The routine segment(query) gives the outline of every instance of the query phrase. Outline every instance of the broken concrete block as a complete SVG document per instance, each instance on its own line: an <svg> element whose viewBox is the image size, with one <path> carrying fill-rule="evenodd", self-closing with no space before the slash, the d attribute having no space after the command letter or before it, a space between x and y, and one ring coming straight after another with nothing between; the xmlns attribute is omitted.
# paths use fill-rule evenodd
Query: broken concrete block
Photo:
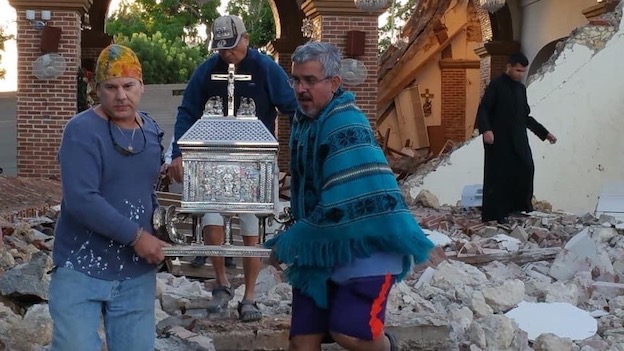
<svg viewBox="0 0 624 351"><path fill-rule="evenodd" d="M528 263L523 269L526 275L536 280L543 282L547 284L551 284L553 280L553 278L547 275L548 270L546 270L546 274L540 270L540 268L537 264L533 263Z"/></svg>
<svg viewBox="0 0 624 351"><path fill-rule="evenodd" d="M525 287L523 282L517 279L505 281L502 285L487 287L482 290L482 293L486 303L496 312L505 312L514 307L524 299L525 293Z"/></svg>
<svg viewBox="0 0 624 351"><path fill-rule="evenodd" d="M498 314L494 314L484 319L480 323L484 331L487 342L487 349L492 350L507 350L512 344L515 332L512 320L504 315Z"/></svg>
<svg viewBox="0 0 624 351"><path fill-rule="evenodd" d="M486 317L493 314L493 310L487 303L482 292L480 291L474 291L472 297L469 302L469 306L474 313L478 317Z"/></svg>
<svg viewBox="0 0 624 351"><path fill-rule="evenodd" d="M595 242L600 243L604 243L608 242L619 234L615 228L608 227L595 227L592 233L591 237Z"/></svg>
<svg viewBox="0 0 624 351"><path fill-rule="evenodd" d="M451 311L449 317L450 325L452 334L456 334L459 336L465 334L470 327L474 319L474 314L469 308L465 306Z"/></svg>
<svg viewBox="0 0 624 351"><path fill-rule="evenodd" d="M535 227L531 227L529 230L529 238L535 242L539 244L548 239L551 235L549 231L543 228Z"/></svg>
<svg viewBox="0 0 624 351"><path fill-rule="evenodd" d="M450 290L459 285L479 286L488 281L486 275L477 268L459 261L443 261L437 268L431 283L432 286L437 287L441 289Z"/></svg>
<svg viewBox="0 0 624 351"><path fill-rule="evenodd" d="M7 332L12 344L16 346L16 349L27 350L38 349L33 345L48 345L52 339L52 334L53 324L47 304L36 304L29 308L24 317L21 321L11 326Z"/></svg>
<svg viewBox="0 0 624 351"><path fill-rule="evenodd" d="M527 232L522 227L518 226L516 226L509 235L510 236L522 242L526 242L528 240L529 236Z"/></svg>
<svg viewBox="0 0 624 351"><path fill-rule="evenodd" d="M429 285L433 279L436 270L434 268L428 267L422 272L422 273L418 280L414 286L415 290L416 289L422 288L421 287L426 284Z"/></svg>
<svg viewBox="0 0 624 351"><path fill-rule="evenodd" d="M597 222L597 218L592 214L591 213L587 213L580 217L580 221L584 224L589 225L594 224Z"/></svg>
<svg viewBox="0 0 624 351"><path fill-rule="evenodd" d="M569 303L573 305L577 304L579 300L580 292L578 286L575 284L566 284L562 282L555 282L547 288L545 299L544 302L562 302Z"/></svg>
<svg viewBox="0 0 624 351"><path fill-rule="evenodd" d="M597 258L598 254L595 242L590 238L588 229L587 228L577 234L571 239L567 243L564 248L556 257L551 267L549 274L556 279L564 281L571 279L577 271L591 270L593 263Z"/></svg>
<svg viewBox="0 0 624 351"><path fill-rule="evenodd" d="M546 333L541 335L536 339L533 347L535 351L574 351L579 349L570 338L561 338L554 334L550 333Z"/></svg>
<svg viewBox="0 0 624 351"><path fill-rule="evenodd" d="M499 234L491 238L497 242L498 242L500 248L506 250L510 252L514 252L519 250L522 243L521 241L505 234Z"/></svg>
<svg viewBox="0 0 624 351"><path fill-rule="evenodd" d="M429 191L425 189L424 189L420 191L420 193L416 196L415 203L418 205L422 205L420 206L427 207L437 209L440 207L439 199L432 193Z"/></svg>
<svg viewBox="0 0 624 351"><path fill-rule="evenodd" d="M479 235L485 238L490 238L496 236L496 235L506 233L506 232L497 227L489 226L485 226L479 233Z"/></svg>
<svg viewBox="0 0 624 351"><path fill-rule="evenodd" d="M48 290L50 278L48 274L52 266L52 260L49 255L41 251L39 251L33 255L31 261L14 267L0 277L0 293L4 296L27 302L46 300L48 299Z"/></svg>
<svg viewBox="0 0 624 351"><path fill-rule="evenodd" d="M573 225L577 223L578 217L575 215L567 215L561 218L561 223L564 225Z"/></svg>
<svg viewBox="0 0 624 351"><path fill-rule="evenodd" d="M598 219L598 223L604 226L611 226L617 224L617 219L613 216L605 214L601 214L599 218Z"/></svg>
<svg viewBox="0 0 624 351"><path fill-rule="evenodd" d="M471 342L480 349L485 349L487 346L487 340L485 332L480 324L475 321L472 324L468 332L468 337Z"/></svg>
<svg viewBox="0 0 624 351"><path fill-rule="evenodd" d="M280 274L275 267L269 265L261 270L256 281L255 290L256 296L267 294L275 286L283 282Z"/></svg>

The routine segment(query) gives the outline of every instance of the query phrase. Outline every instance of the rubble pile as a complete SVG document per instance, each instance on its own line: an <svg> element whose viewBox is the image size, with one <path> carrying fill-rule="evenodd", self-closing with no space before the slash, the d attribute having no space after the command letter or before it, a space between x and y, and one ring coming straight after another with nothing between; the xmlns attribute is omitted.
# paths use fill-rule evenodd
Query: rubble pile
<svg viewBox="0 0 624 351"><path fill-rule="evenodd" d="M399 336L402 350L550 350L555 351L576 350L591 351L624 350L624 224L609 216L594 217L591 213L582 216L550 211L547 203L536 204L544 211L511 217L509 225L481 224L479 210L441 206L433 194L425 192L419 196L413 212L431 239L440 246L430 263L417 268L406 280L397 284L390 294L387 309L387 325ZM204 307L209 299L212 281L197 281L163 272L158 274L156 309L157 350L281 350L287 347L291 292L278 268L268 266L261 272L256 288L258 305L266 317L259 323L241 323L237 321L236 307L243 294L242 276L234 278L235 295L227 310L209 314ZM52 323L47 306L53 227L59 207L55 207L46 216L23 220L3 229L4 243L0 248L0 349L15 350L45 350L51 339Z"/></svg>

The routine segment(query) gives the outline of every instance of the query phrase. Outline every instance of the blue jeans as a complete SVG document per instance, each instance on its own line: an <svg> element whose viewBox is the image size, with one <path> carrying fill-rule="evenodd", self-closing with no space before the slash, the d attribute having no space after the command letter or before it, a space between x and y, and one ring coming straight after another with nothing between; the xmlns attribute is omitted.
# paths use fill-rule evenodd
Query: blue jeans
<svg viewBox="0 0 624 351"><path fill-rule="evenodd" d="M155 270L133 279L117 281L101 280L64 267L56 267L52 274L49 292L49 310L54 323L52 342L50 351L96 351L102 349L102 342L98 334L98 329L103 316L106 335L107 347L109 351L153 351L155 340L155 304L156 274Z"/></svg>

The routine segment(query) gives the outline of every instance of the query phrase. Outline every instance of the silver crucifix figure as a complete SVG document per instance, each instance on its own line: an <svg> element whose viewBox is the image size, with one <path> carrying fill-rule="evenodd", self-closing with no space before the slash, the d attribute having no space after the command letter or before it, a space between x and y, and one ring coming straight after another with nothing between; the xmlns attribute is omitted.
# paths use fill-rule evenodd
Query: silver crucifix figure
<svg viewBox="0 0 624 351"><path fill-rule="evenodd" d="M212 80L228 80L228 85L227 89L228 93L228 99L227 103L228 105L227 116L234 116L234 85L235 81L249 81L252 79L252 75L235 74L235 65L231 63L228 66L228 74L212 74L211 77Z"/></svg>

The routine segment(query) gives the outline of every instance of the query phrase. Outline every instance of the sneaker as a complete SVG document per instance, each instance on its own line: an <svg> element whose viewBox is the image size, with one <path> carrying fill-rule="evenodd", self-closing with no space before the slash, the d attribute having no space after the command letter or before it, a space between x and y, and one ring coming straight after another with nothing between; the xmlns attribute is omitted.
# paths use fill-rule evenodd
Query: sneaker
<svg viewBox="0 0 624 351"><path fill-rule="evenodd" d="M219 286L212 289L212 298L207 304L207 308L208 312L218 312L222 310L227 307L228 303L233 297L231 289L223 286Z"/></svg>
<svg viewBox="0 0 624 351"><path fill-rule="evenodd" d="M204 256L196 256L190 263L191 266L196 267L203 267L206 263L207 258Z"/></svg>

